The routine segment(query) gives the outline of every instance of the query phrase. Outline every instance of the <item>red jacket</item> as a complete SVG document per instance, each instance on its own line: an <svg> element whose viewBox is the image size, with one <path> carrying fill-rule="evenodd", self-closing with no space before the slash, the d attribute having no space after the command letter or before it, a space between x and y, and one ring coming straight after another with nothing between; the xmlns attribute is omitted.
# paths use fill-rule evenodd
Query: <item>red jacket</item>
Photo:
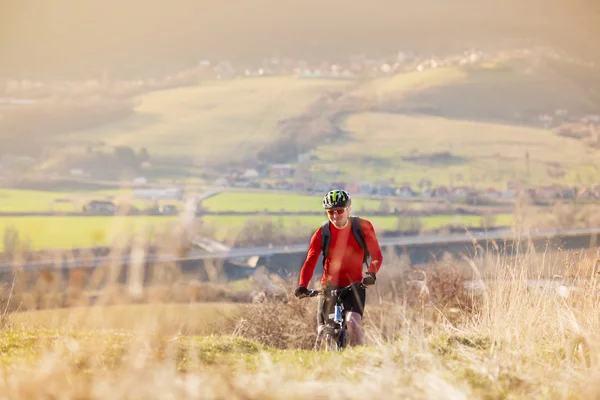
<svg viewBox="0 0 600 400"><path fill-rule="evenodd" d="M343 286L362 281L363 277L363 250L355 239L351 229L351 224L349 220L347 226L342 229L337 229L330 223L331 234L329 252L325 260L324 271L321 281L322 285L337 286ZM313 275L315 267L322 250L321 242L322 236L320 227L313 235L311 239L307 257L300 272L299 286L307 287ZM370 221L361 218L360 223L367 247L371 256L371 263L368 269L369 272L377 273L381 266L383 258L373 227Z"/></svg>

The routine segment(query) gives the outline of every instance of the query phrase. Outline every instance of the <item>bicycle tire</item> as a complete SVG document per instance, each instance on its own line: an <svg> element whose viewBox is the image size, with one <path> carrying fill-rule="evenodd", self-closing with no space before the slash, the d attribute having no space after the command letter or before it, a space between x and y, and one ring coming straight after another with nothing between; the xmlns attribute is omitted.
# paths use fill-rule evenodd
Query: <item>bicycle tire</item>
<svg viewBox="0 0 600 400"><path fill-rule="evenodd" d="M325 351L329 352L332 351L338 351L340 350L338 340L335 336L328 333L325 338Z"/></svg>
<svg viewBox="0 0 600 400"><path fill-rule="evenodd" d="M338 342L339 350L341 351L346 347L347 343L347 331L346 329L342 329L339 335Z"/></svg>

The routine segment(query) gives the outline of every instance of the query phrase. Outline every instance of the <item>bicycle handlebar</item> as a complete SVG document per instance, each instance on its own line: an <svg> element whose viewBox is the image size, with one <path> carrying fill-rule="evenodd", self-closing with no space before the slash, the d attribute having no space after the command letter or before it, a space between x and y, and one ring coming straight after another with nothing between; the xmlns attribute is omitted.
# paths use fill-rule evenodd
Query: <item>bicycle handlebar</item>
<svg viewBox="0 0 600 400"><path fill-rule="evenodd" d="M330 291L334 296L341 297L345 296L348 292L352 290L353 285L355 285L360 288L366 288L366 286L361 282L352 284L340 289L335 289ZM314 297L320 294L324 294L328 291L322 289L320 290L309 290L309 293L306 295L299 298Z"/></svg>

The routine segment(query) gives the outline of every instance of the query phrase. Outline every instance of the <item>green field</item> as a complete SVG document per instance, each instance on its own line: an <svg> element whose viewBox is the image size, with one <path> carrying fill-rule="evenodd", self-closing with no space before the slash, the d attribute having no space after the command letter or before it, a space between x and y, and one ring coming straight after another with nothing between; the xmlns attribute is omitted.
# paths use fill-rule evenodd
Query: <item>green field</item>
<svg viewBox="0 0 600 400"><path fill-rule="evenodd" d="M469 185L474 182L479 187L488 186L504 189L507 181L514 179L524 179L533 184L545 184L554 182L547 174L548 163L559 162L565 171L564 182L576 183L580 179L593 179L598 173L596 165L600 152L592 150L578 141L558 136L548 130L470 121L450 120L446 118L378 113L353 114L345 121L344 129L351 134L331 143L320 145L315 152L320 161L314 168L321 171L334 167L346 171L345 178L349 180L370 180L392 178L399 182L409 182L414 185L424 177L439 185ZM453 158L444 160L426 159L429 154L448 151ZM407 161L400 157L424 156L423 161ZM529 153L529 175L526 160L526 153Z"/></svg>
<svg viewBox="0 0 600 400"><path fill-rule="evenodd" d="M30 239L34 249L53 248L88 247L95 245L112 245L113 241L131 234L142 234L159 233L171 228L176 221L178 217L148 216L138 216L116 217L102 216L68 217L59 216L55 217L0 217L0 233L11 227L19 231L20 237ZM230 235L234 235L247 223L252 220L263 221L271 219L276 223L283 225L284 229L305 230L308 234L314 230L326 219L325 215L321 216L297 216L292 215L279 217L215 216L208 216L201 218L204 224L215 227L217 239L224 240ZM425 216L420 220L423 227L432 229L437 228L450 224L479 227L482 219L477 216L447 215ZM397 228L398 218L394 216L378 216L369 218L377 230L393 230ZM511 225L512 215L506 214L499 214L496 218L496 224L505 225ZM4 247L4 242L0 240L0 252Z"/></svg>
<svg viewBox="0 0 600 400"><path fill-rule="evenodd" d="M292 193L270 193L248 192L223 192L207 199L202 202L203 207L208 210L217 212L226 211L246 212L251 211L287 211L291 212L304 211L322 211L322 195L303 195ZM357 211L362 209L369 210L378 210L381 202L380 200L367 199L353 196L353 210Z"/></svg>
<svg viewBox="0 0 600 400"><path fill-rule="evenodd" d="M132 199L132 189L85 191L50 191L34 190L12 189L0 189L0 212L48 212L52 211L61 212L81 212L84 204L89 201L94 200L111 200L117 203L126 202L142 209L152 204L148 201Z"/></svg>
<svg viewBox="0 0 600 400"><path fill-rule="evenodd" d="M0 189L0 211L5 212L47 211L57 206L64 209L74 208L74 205L70 203L56 203L57 199L65 198L70 195L59 192L54 192L14 189Z"/></svg>
<svg viewBox="0 0 600 400"><path fill-rule="evenodd" d="M79 192L58 192L12 189L0 189L0 212L37 212L62 211L79 212L84 203L91 200L111 199L117 203L124 202L130 203L142 209L151 205L150 201L138 199L132 199L132 189ZM239 212L284 211L294 212L303 211L320 211L322 207L321 203L322 195L304 195L293 193L254 192L236 192L222 192L203 201L202 206L207 210L216 212L231 211ZM381 200L366 199L354 196L353 201L354 210L378 210ZM177 201L167 201L170 203L182 205Z"/></svg>
<svg viewBox="0 0 600 400"><path fill-rule="evenodd" d="M135 216L119 217L101 216L67 217L60 216L56 217L0 217L0 232L4 232L8 228L14 228L19 232L20 238L30 240L34 249L52 248L90 247L96 245L109 245L116 239L124 235L135 234L163 229L168 226L169 222L174 221L176 217L146 216ZM0 244L0 251L4 248L3 240Z"/></svg>
<svg viewBox="0 0 600 400"><path fill-rule="evenodd" d="M265 144L276 138L276 124L280 120L302 114L325 91L342 89L349 83L341 81L313 80L302 80L290 77L265 77L203 83L198 86L156 91L141 96L134 115L123 121L94 129L77 132L64 137L79 140L96 141L100 136L107 144L146 147L151 154L186 157L200 164L213 161L239 160L252 155Z"/></svg>

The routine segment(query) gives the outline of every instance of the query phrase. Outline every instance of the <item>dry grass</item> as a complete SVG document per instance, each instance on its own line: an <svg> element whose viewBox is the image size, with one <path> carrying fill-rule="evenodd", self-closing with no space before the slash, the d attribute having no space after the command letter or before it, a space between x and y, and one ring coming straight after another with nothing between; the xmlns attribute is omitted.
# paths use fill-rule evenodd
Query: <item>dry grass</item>
<svg viewBox="0 0 600 400"><path fill-rule="evenodd" d="M499 255L491 252L461 259L443 258L431 265L416 268L403 259L389 255L375 287L369 290L364 326L369 345L334 354L310 351L315 335L315 299L299 300L287 295L257 304L198 303L203 299L181 285L185 276L180 272L155 271L149 287L139 289L130 281L125 287L115 284L98 287L98 306L47 311L5 313L3 328L0 332L0 398L196 398L209 399L330 398L457 398L599 398L600 360L597 277L600 266L600 248L577 252L529 252ZM204 294L215 301L234 292L249 294L256 287L249 283L226 286L196 282L188 287L213 292ZM76 280L39 288L38 299L49 299L61 291L78 289ZM463 280L484 278L477 291L465 288ZM540 277L555 277L550 284L540 287L530 284ZM289 295L294 282L272 282ZM6 293L18 296L20 282L16 281Z"/></svg>

